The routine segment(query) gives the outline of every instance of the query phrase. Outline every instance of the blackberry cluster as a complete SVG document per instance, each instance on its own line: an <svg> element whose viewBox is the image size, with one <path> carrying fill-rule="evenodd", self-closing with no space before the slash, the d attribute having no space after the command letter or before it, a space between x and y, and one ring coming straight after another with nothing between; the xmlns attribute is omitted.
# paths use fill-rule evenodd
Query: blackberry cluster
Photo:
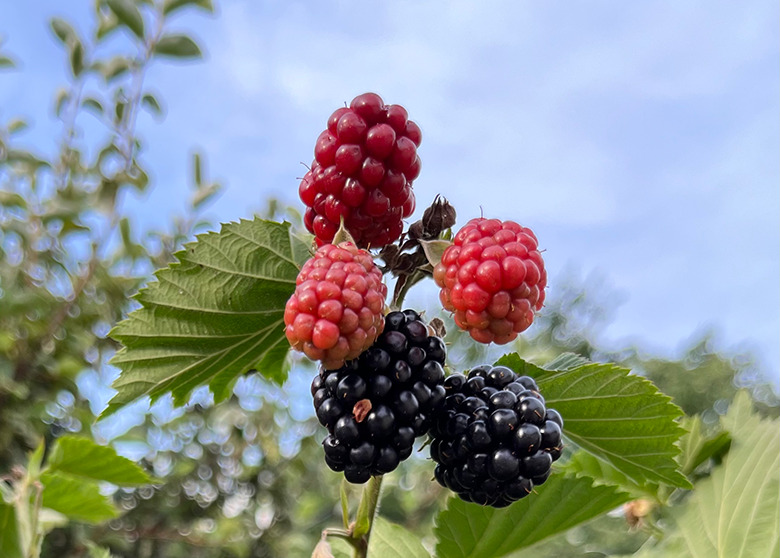
<svg viewBox="0 0 780 558"><path fill-rule="evenodd" d="M518 376L507 367L483 365L472 369L467 376L458 373L447 377L444 384L447 395L444 405L432 428L431 456L437 464L434 474L440 484L454 491L465 501L496 507L504 507L528 495L534 486L544 483L549 476L552 463L560 457L562 448L561 438L563 421L558 411L545 408L545 402L534 380L527 376Z"/></svg>
<svg viewBox="0 0 780 558"><path fill-rule="evenodd" d="M410 216L415 208L415 199L411 183L420 174L421 164L417 149L421 141L421 131L417 124L408 119L407 111L401 105L385 105L381 97L374 93L365 93L354 98L348 107L339 108L329 118L326 129L318 137L315 147L315 160L299 185L299 194L307 209L303 218L307 229L314 234L319 245L332 241L342 219L346 228L359 246L380 248L400 237L403 227L402 219Z"/></svg>
<svg viewBox="0 0 780 558"><path fill-rule="evenodd" d="M445 396L444 379L445 345L439 337L429 336L427 327L415 310L390 312L385 319L385 329L371 348L336 370L322 370L313 380L311 387L317 418L330 432L323 442L326 463L333 471L342 471L350 483L365 483L371 475L381 475L392 471L411 454L415 437L424 435L428 432L436 414L443 406Z"/></svg>

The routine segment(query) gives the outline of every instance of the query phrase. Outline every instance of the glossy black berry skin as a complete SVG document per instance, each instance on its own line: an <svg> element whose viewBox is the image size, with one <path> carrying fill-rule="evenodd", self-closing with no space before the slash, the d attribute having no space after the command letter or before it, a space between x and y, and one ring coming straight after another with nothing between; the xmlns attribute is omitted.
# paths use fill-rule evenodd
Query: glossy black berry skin
<svg viewBox="0 0 780 558"><path fill-rule="evenodd" d="M323 442L326 463L334 471L343 472L349 483L364 483L371 477L391 472L412 453L415 437L427 434L444 405L447 394L444 384L445 344L437 337L429 336L427 327L415 310L389 313L385 319L385 329L374 344L358 358L335 370L321 370L311 385L316 415L329 434ZM469 418L462 413L457 428L465 429Z"/></svg>
<svg viewBox="0 0 780 558"><path fill-rule="evenodd" d="M549 476L552 463L561 456L563 419L557 411L548 409L535 381L527 376L518 376L508 367L483 365L474 368L466 374L453 374L444 380L443 388L445 392L444 405L433 424L431 450L431 457L437 464L433 475L440 484L454 491L465 501L500 508L505 507L531 493L534 487L545 482Z"/></svg>

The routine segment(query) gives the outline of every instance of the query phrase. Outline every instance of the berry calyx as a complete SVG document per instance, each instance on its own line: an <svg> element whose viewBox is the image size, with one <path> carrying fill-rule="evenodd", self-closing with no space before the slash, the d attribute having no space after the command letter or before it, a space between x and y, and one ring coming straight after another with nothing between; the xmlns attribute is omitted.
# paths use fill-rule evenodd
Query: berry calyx
<svg viewBox="0 0 780 558"><path fill-rule="evenodd" d="M287 302L284 313L285 333L292 348L305 353L309 358L320 361L326 369L340 368L346 360L355 359L372 344L383 330L384 324L383 314L387 288L382 282L381 270L375 265L370 253L356 247L352 242L342 242L337 245L327 244L319 248L311 259L304 264L296 280L296 290Z"/></svg>
<svg viewBox="0 0 780 558"><path fill-rule="evenodd" d="M547 276L534 232L512 221L477 218L468 222L455 236L453 243L444 252L441 260L434 268L434 279L441 288L440 299L445 309L452 311L455 323L478 342L504 344L512 341L533 322L535 310L540 310L544 302Z"/></svg>
<svg viewBox="0 0 780 558"><path fill-rule="evenodd" d="M527 376L518 376L509 368L502 366L480 366L471 370L468 375L454 374L444 380L446 396L443 408L438 414L432 429L431 456L437 465L433 474L439 483L457 493L463 500L496 507L504 507L530 494L534 486L544 483L549 476L552 463L560 457L563 446L561 440L562 418L555 410L547 408L534 380ZM319 411L326 419L331 415ZM327 405L329 400L325 399L323 405Z"/></svg>
<svg viewBox="0 0 780 558"><path fill-rule="evenodd" d="M367 351L335 370L322 369L312 382L311 388L317 419L329 432L323 443L326 463L333 471L342 471L350 483L364 483L372 476L389 473L412 454L415 437L427 434L445 400L444 376L445 346L439 337L428 335L427 327L416 312L408 310L402 312L390 312L386 318L384 331Z"/></svg>
<svg viewBox="0 0 780 558"><path fill-rule="evenodd" d="M420 173L421 163L417 151L422 138L419 126L409 119L406 110L399 105L385 105L381 97L373 93L365 93L354 98L348 107L338 108L328 120L327 129L322 132L315 143L315 160L299 185L299 194L307 209L303 220L307 229L314 234L318 245L331 243L342 219L359 247L382 247L398 239L403 231L402 219L412 215L416 203L411 184Z"/></svg>

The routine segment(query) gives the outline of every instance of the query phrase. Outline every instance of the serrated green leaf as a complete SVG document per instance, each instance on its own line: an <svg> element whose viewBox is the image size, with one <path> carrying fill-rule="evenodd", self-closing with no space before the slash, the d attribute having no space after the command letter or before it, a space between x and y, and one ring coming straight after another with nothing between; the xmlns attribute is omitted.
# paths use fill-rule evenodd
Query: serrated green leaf
<svg viewBox="0 0 780 558"><path fill-rule="evenodd" d="M52 449L47 466L48 471L99 481L109 482L121 486L136 486L151 483L152 479L140 466L126 458L118 455L114 449L106 446L102 446L87 438L72 436L66 436L58 439Z"/></svg>
<svg viewBox="0 0 780 558"><path fill-rule="evenodd" d="M405 528L377 516L374 521L371 532L368 549L368 556L374 556L384 558L430 558L430 554L425 549L419 539Z"/></svg>
<svg viewBox="0 0 780 558"><path fill-rule="evenodd" d="M162 37L154 47L154 52L156 55L173 57L178 58L197 58L202 56L201 51L197 44L189 37L185 35L167 35Z"/></svg>
<svg viewBox="0 0 780 558"><path fill-rule="evenodd" d="M678 530L658 545L636 555L645 558L689 557L694 558L767 558L777 556L780 547L780 420L763 420L751 410L752 404L747 392L739 392L721 423L733 436L732 445L722 464L716 467L709 477L697 483L696 489L684 504L673 510L672 517Z"/></svg>
<svg viewBox="0 0 780 558"><path fill-rule="evenodd" d="M710 458L719 457L727 452L731 442L731 435L726 431L720 431L709 436L703 435L701 418L698 416L690 418L686 417L682 424L688 432L680 440L681 453L679 460L683 474L689 475L698 467Z"/></svg>
<svg viewBox="0 0 780 558"><path fill-rule="evenodd" d="M0 499L0 555L4 558L25 558L22 546L20 540L16 512L14 507Z"/></svg>
<svg viewBox="0 0 780 558"><path fill-rule="evenodd" d="M586 358L576 354L567 352L559 355L551 361L543 366L544 369L549 370L559 370L557 371L567 370L590 363L590 361Z"/></svg>
<svg viewBox="0 0 780 558"><path fill-rule="evenodd" d="M562 472L574 476L583 476L593 479L595 484L616 486L623 492L629 494L634 498L657 498L658 485L649 485L643 486L638 484L614 467L603 460L599 459L590 453L579 449L560 468Z"/></svg>
<svg viewBox="0 0 780 558"><path fill-rule="evenodd" d="M43 507L51 509L60 513L71 519L91 523L98 523L118 516L118 511L107 497L100 494L97 484L57 473L47 472L42 475L41 480L44 487L42 502Z"/></svg>
<svg viewBox="0 0 780 558"><path fill-rule="evenodd" d="M157 279L136 296L142 307L116 326L109 335L124 345L110 361L123 370L113 387L119 391L102 416L107 416L139 397L150 396L153 400L170 391L176 404L183 405L195 387L208 383L218 402L228 396L230 386L237 377L254 369L267 378L280 383L284 380L283 362L289 349L284 333L283 316L285 304L294 291L298 269L309 255L300 249L300 241L290 235L290 225L257 219L222 225L222 230L201 235L176 255L179 261L156 273Z"/></svg>
<svg viewBox="0 0 780 558"><path fill-rule="evenodd" d="M127 27L140 39L144 39L144 24L142 16L137 6L130 0L107 0L107 4L120 22Z"/></svg>
<svg viewBox="0 0 780 558"><path fill-rule="evenodd" d="M676 444L685 431L675 421L683 415L681 411L649 381L613 364L587 364L563 371L548 371L521 360L515 353L500 358L498 363L508 366L518 373L534 376L549 407L556 409L564 418L564 433L574 443L597 457L606 461L639 485L658 483L687 488L693 486L679 470L675 457L680 451Z"/></svg>
<svg viewBox="0 0 780 558"><path fill-rule="evenodd" d="M189 6L198 7L210 13L214 11L213 5L211 0L165 0L163 10L164 15L168 15L179 9Z"/></svg>
<svg viewBox="0 0 780 558"><path fill-rule="evenodd" d="M434 531L438 540L436 550L438 558L497 558L510 554L600 515L615 508L631 498L627 495L610 486L594 486L592 480L585 477L572 477L554 473L544 485L536 488L536 492L504 509L479 506L453 497L448 502L447 508L438 515Z"/></svg>

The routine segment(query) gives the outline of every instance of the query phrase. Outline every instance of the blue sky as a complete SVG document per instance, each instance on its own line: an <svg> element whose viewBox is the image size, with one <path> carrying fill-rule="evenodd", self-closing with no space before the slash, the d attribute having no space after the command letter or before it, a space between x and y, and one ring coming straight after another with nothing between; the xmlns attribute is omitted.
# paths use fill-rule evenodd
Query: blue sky
<svg viewBox="0 0 780 558"><path fill-rule="evenodd" d="M182 211L190 192L187 181L188 154L194 146L207 152L209 173L228 186L208 214L216 222L249 217L271 195L297 205L297 181L330 112L359 93L375 90L388 102L404 104L423 130L422 173L414 185L420 209L441 192L459 209L459 225L480 214L515 220L536 230L549 268L551 292L574 270L605 284L622 302L599 340L613 349L638 339L651 350L672 354L699 332L714 326L721 348L756 350L766 373L778 381L780 368L780 257L778 246L780 195L780 94L777 2L753 0L742 2L621 2L399 1L391 2L234 0L220 3L215 19L188 13L173 20L174 29L193 31L207 55L197 64L160 64L149 73L147 85L167 101L167 119L161 124L146 116L139 122L156 190L142 199L127 199L127 206L140 222L151 227ZM24 62L22 72L0 72L0 119L24 114L37 125L25 138L43 149L54 149L51 94L65 79L63 56L48 32L47 17L64 14L86 30L91 1L0 1L0 33L8 39L5 49Z"/></svg>

